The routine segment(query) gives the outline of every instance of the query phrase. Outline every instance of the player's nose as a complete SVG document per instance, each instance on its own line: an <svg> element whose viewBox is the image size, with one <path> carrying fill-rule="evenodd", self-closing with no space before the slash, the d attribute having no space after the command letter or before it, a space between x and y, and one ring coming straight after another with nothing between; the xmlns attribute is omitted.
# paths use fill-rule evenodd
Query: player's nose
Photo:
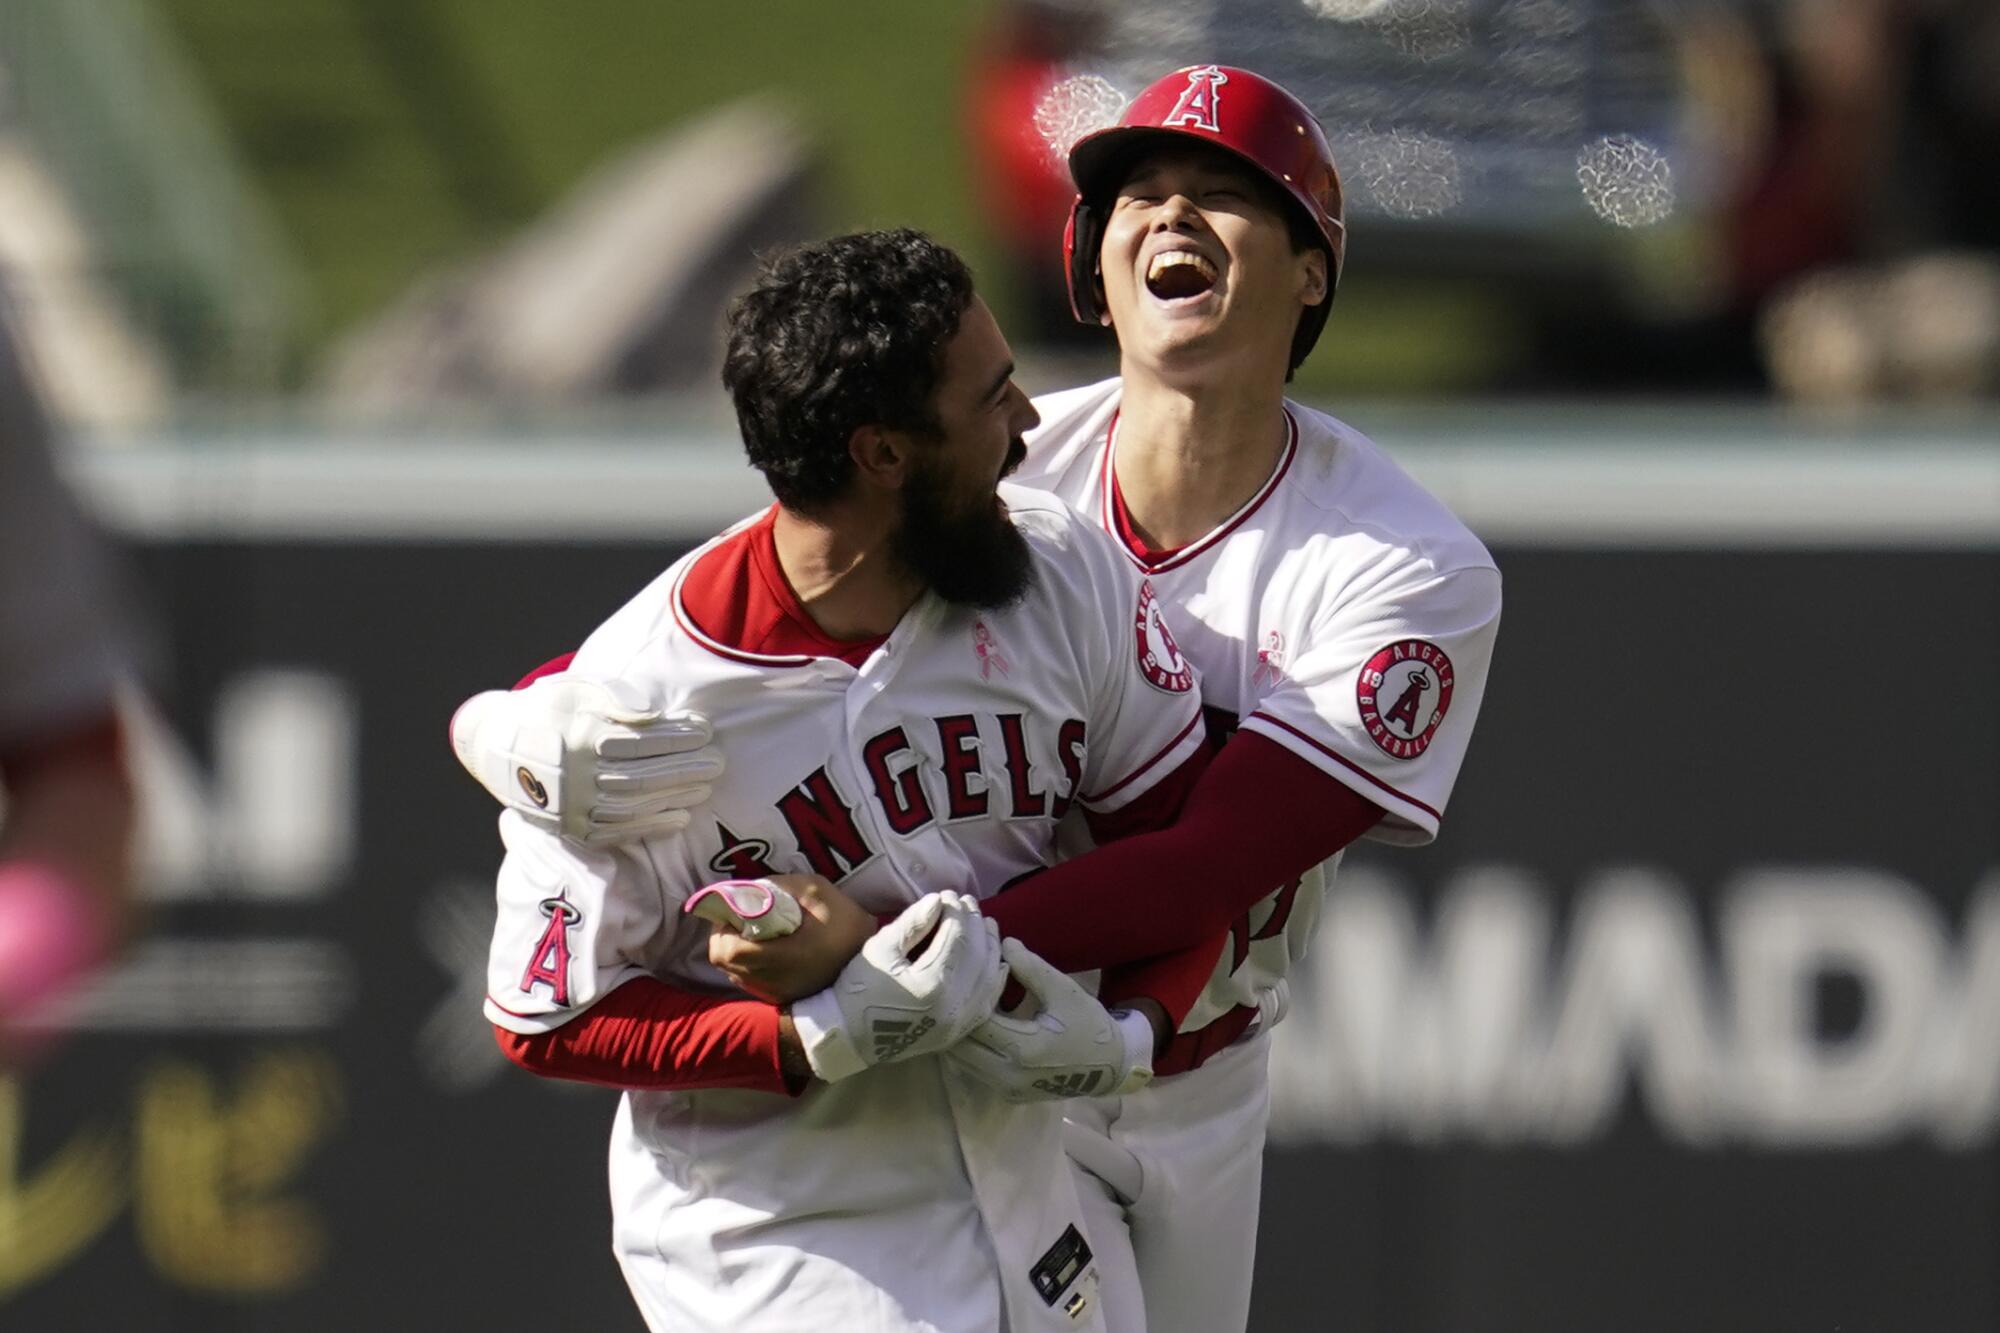
<svg viewBox="0 0 2000 1333"><path fill-rule="evenodd" d="M1013 408L1010 421L1013 433L1019 435L1040 425L1041 419L1030 398L1016 385L1010 382L1009 387L1013 402Z"/></svg>
<svg viewBox="0 0 2000 1333"><path fill-rule="evenodd" d="M1154 216L1153 229L1157 232L1189 230L1201 224L1201 214L1191 196L1177 191L1169 194L1162 201Z"/></svg>

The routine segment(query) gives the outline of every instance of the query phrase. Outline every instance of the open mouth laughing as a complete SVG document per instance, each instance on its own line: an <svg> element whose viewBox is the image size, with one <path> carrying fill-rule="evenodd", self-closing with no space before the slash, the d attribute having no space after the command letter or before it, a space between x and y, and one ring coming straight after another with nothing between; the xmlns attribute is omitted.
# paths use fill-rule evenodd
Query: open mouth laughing
<svg viewBox="0 0 2000 1333"><path fill-rule="evenodd" d="M1146 269L1145 286L1151 295L1163 302L1191 301L1205 295L1215 287L1219 274L1216 265L1198 252L1188 250L1166 250L1153 255Z"/></svg>

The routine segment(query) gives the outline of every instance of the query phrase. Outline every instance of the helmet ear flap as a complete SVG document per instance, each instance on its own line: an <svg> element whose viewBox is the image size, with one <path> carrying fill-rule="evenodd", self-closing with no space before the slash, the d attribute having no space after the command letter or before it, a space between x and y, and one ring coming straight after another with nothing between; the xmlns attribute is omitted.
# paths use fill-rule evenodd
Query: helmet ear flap
<svg viewBox="0 0 2000 1333"><path fill-rule="evenodd" d="M1103 210L1090 206L1081 195L1074 202L1064 237L1065 270L1070 305L1073 316L1080 323L1094 327L1101 325L1105 306L1098 267L1104 227Z"/></svg>

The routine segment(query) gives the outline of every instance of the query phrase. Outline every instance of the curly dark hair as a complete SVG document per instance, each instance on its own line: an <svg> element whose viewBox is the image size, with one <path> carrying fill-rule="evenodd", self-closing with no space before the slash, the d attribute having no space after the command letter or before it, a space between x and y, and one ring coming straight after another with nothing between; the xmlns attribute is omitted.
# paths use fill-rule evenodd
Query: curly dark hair
<svg viewBox="0 0 2000 1333"><path fill-rule="evenodd" d="M779 502L807 513L844 493L854 471L847 447L853 431L865 424L932 435L941 430L932 406L946 347L975 294L970 270L955 253L918 230L899 229L851 234L798 246L767 260L756 283L730 309L722 379L731 396L750 462L762 472Z"/></svg>

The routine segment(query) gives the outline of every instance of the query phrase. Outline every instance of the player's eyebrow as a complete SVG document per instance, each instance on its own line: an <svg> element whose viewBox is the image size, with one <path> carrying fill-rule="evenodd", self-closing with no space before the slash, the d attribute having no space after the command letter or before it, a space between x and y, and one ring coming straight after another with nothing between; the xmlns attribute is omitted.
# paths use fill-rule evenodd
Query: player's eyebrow
<svg viewBox="0 0 2000 1333"><path fill-rule="evenodd" d="M983 403L993 402L1003 393L1006 386L1012 379L1016 371L1016 364L1010 360L979 400Z"/></svg>

